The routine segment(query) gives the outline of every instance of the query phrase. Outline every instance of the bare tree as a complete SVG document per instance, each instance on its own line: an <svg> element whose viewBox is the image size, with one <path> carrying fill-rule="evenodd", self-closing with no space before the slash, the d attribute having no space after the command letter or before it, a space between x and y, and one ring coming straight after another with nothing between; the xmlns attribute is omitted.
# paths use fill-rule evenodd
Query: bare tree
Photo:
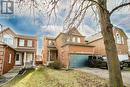
<svg viewBox="0 0 130 87"><path fill-rule="evenodd" d="M123 7L126 6L130 5L130 1L124 0L122 0L122 3L117 6L110 11L107 8L107 2L109 1L105 0L73 0L73 2L71 6L70 10L65 20L65 24L68 24L67 27L69 29L74 26L77 26L78 27L84 18L86 13L86 12L90 7L94 9L95 8L99 11L97 12L94 11L99 17L101 29L101 32L103 36L104 40L105 48L108 60L109 76L110 87L123 87L123 83L121 73L120 66L119 62L118 55L116 47L115 42L112 31L113 25L111 23L110 17L112 13L116 11L117 10L118 10ZM51 0L51 4L52 3L56 4L54 5L51 11L53 11L53 8L54 10L56 6L55 5L61 0ZM74 13L72 17L71 14L73 13L74 7L77 3L79 3L78 7L76 9L75 15ZM97 7L94 7L95 6Z"/></svg>
<svg viewBox="0 0 130 87"><path fill-rule="evenodd" d="M64 22L65 26L65 28L70 29L72 27L78 27L80 25L86 14L87 10L92 9L95 15L98 15L98 18L100 22L101 30L102 35L103 35L105 47L108 60L109 76L110 87L123 87L123 83L121 73L120 66L119 62L118 55L116 47L115 42L112 31L113 26L111 22L110 18L113 12L114 12L126 6L130 5L130 1L128 0L120 0L122 1L119 5L115 7L110 11L109 11L107 7L108 0L68 0L72 3L69 11ZM48 14L49 17L50 15L51 17L52 13L56 13L56 10L60 2L65 2L65 0L46 0L44 1L49 3L47 7L51 10L47 12ZM34 1L36 0L32 0ZM44 3L46 4L48 3Z"/></svg>

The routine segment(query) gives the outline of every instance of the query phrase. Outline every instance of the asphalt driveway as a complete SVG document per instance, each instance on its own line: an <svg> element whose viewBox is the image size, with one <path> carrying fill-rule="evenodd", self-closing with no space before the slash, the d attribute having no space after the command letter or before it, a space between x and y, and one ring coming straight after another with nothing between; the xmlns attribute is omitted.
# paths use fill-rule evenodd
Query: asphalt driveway
<svg viewBox="0 0 130 87"><path fill-rule="evenodd" d="M79 68L75 70L79 70L85 72L94 74L100 77L105 79L109 79L109 75L108 70L104 69L94 68L85 67L87 68ZM130 87L130 71L122 71L123 82L129 86L127 87Z"/></svg>

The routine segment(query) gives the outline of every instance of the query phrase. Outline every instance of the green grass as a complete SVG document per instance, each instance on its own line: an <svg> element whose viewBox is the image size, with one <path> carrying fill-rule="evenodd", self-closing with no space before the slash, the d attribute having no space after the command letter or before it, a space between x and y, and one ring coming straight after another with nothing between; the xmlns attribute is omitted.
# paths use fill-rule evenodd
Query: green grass
<svg viewBox="0 0 130 87"><path fill-rule="evenodd" d="M22 76L17 76L11 81L5 85L1 87L106 87L107 81L96 76L94 76L90 74L84 73L79 71L71 70L65 71L67 70L55 70L47 68L40 67L40 68L33 70L29 70Z"/></svg>

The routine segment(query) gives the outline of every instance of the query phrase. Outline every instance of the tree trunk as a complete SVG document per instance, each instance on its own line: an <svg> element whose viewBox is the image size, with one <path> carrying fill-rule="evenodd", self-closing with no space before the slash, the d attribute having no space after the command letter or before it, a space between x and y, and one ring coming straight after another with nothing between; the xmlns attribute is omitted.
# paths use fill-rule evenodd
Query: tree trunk
<svg viewBox="0 0 130 87"><path fill-rule="evenodd" d="M98 3L102 6L96 6L98 7L99 15L100 22L101 24L100 23L101 27L101 32L103 36L104 40L105 48L108 61L109 77L109 83L110 87L123 87L123 83L121 74L120 65L118 57L117 49L115 43L114 37L113 35L113 31L112 29L113 27L111 23L110 18L109 11L107 9L107 0L98 0ZM104 10L105 9L107 10Z"/></svg>

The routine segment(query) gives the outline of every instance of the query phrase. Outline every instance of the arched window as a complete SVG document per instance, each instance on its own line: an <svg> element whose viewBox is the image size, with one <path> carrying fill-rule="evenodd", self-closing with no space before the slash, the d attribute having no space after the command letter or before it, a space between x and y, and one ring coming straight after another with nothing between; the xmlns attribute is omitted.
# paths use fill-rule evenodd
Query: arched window
<svg viewBox="0 0 130 87"><path fill-rule="evenodd" d="M79 44L80 42L80 38L78 36L77 41Z"/></svg>
<svg viewBox="0 0 130 87"><path fill-rule="evenodd" d="M119 33L116 33L116 43L121 44L121 37Z"/></svg>
<svg viewBox="0 0 130 87"><path fill-rule="evenodd" d="M75 42L76 40L76 38L74 36L72 39L72 42Z"/></svg>

